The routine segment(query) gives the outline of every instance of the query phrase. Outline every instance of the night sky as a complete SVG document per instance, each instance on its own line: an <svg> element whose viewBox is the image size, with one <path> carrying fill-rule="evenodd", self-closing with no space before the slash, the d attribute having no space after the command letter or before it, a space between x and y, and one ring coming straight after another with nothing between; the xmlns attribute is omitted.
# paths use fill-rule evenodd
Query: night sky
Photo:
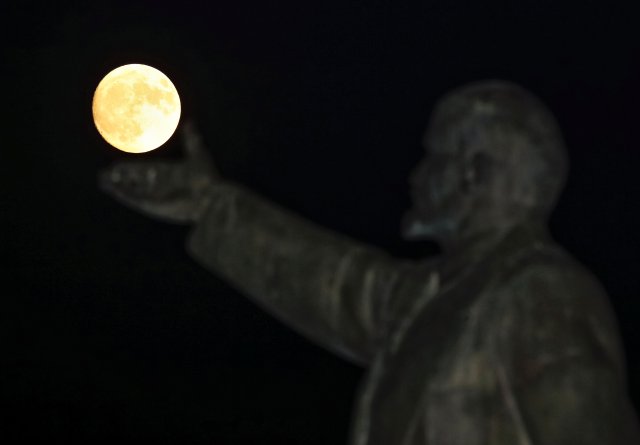
<svg viewBox="0 0 640 445"><path fill-rule="evenodd" d="M627 351L632 397L640 407L640 263L638 238L640 189L639 118L640 45L632 3L583 1L575 5L554 1L425 1L417 3L360 1L282 2L255 1L149 2L16 2L0 5L2 96L2 256L4 260L0 312L0 404L7 409L0 419L0 440L26 438L83 440L93 443L152 439L159 443L182 441L221 444L346 444L352 403L362 371L312 344L266 314L189 258L183 247L190 228L159 223L130 211L98 192L96 172L114 162L137 157L111 148L97 133L91 117L91 98L98 83L109 70L126 63L146 63L170 76L181 95L184 118L194 119L223 176L238 182L312 220L402 256L433 255L434 245L404 243L398 233L400 219L409 202L406 176L422 155L421 138L435 100L452 88L473 80L500 78L518 82L546 101L563 127L571 159L571 176L550 226L556 239L598 276L612 298ZM174 137L160 149L136 158L181 158L180 137Z"/></svg>

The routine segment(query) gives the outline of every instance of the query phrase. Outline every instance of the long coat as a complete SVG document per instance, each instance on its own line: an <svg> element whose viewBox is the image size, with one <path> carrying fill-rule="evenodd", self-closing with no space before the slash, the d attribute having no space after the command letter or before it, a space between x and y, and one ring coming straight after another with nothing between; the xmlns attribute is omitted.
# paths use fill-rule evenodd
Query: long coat
<svg viewBox="0 0 640 445"><path fill-rule="evenodd" d="M354 416L351 445L640 445L638 421L627 394L625 367L615 321L604 291L590 273L550 240L542 228L532 224L515 228L497 243L477 243L447 259L417 262L397 260L376 249L318 227L234 185L221 184L211 191L210 205L189 238L188 249L197 262L222 277L282 321L327 348L368 368Z"/></svg>

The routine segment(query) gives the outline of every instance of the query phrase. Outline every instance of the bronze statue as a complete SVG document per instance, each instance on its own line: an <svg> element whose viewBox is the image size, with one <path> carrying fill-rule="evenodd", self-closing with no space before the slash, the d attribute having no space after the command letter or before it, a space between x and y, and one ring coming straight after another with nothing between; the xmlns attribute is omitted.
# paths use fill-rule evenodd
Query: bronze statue
<svg viewBox="0 0 640 445"><path fill-rule="evenodd" d="M101 175L102 188L125 204L159 219L194 224L187 249L200 264L222 277L280 319L335 352L370 369L361 390L350 442L355 445L623 445L640 444L637 418L627 394L624 360L612 311L600 283L547 235L546 221L566 178L567 164L563 141L554 117L540 101L520 87L507 82L495 81L472 84L451 92L437 106L424 140L427 156L411 177L414 207L405 217L403 233L409 239L430 238L442 244L442 257L420 261L398 260L376 249L320 228L215 175L195 131L188 125L185 131L188 159L180 163L135 162L116 165Z"/></svg>

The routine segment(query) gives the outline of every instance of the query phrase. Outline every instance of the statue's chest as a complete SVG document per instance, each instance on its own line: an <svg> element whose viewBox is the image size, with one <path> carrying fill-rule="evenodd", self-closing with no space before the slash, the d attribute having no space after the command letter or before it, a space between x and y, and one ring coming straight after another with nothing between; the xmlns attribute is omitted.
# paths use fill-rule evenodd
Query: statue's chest
<svg viewBox="0 0 640 445"><path fill-rule="evenodd" d="M461 405L477 403L471 399L479 394L483 394L492 384L490 376L485 334L489 331L483 305L490 279L485 268L479 267L455 283L449 284L445 282L437 296L424 304L411 310L390 337L387 346L377 358L363 391L355 438L355 444L404 444L406 438L415 434L412 430L419 428L425 421L420 416L428 415L428 406L437 398L453 398L456 404Z"/></svg>

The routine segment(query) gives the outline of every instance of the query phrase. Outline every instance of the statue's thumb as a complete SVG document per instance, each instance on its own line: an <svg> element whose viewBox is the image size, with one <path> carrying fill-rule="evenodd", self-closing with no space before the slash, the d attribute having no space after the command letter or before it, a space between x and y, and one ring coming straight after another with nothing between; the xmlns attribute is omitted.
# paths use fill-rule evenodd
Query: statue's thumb
<svg viewBox="0 0 640 445"><path fill-rule="evenodd" d="M213 175L217 175L214 163L209 154L204 146L201 135L196 129L194 123L191 121L186 121L184 124L182 133L183 143L187 158L187 162L199 169L203 169Z"/></svg>

